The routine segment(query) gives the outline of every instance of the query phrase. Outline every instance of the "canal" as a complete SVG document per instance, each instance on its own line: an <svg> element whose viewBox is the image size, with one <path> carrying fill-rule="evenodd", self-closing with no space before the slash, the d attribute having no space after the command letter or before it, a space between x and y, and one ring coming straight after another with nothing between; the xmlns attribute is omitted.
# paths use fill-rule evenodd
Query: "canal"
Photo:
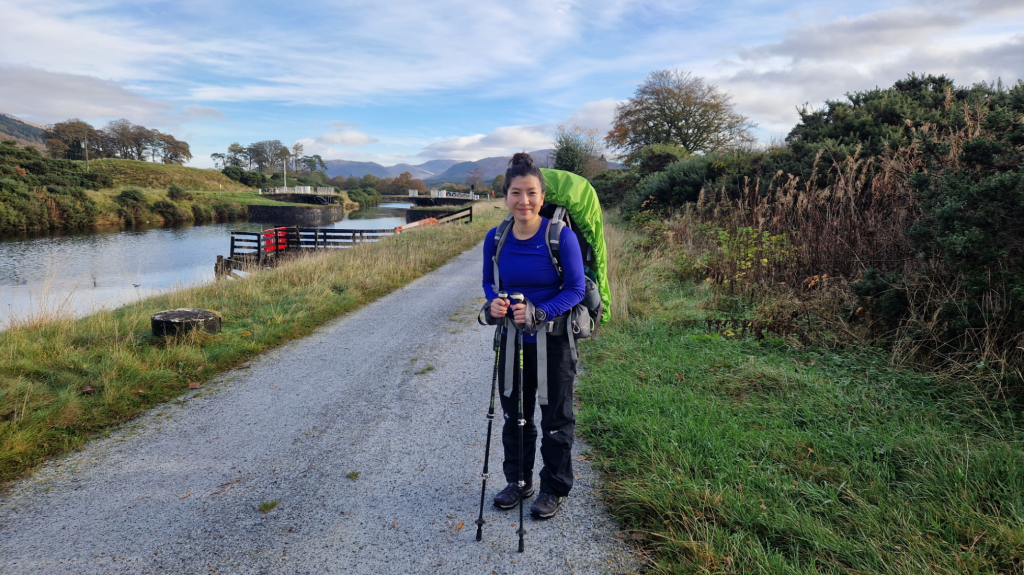
<svg viewBox="0 0 1024 575"><path fill-rule="evenodd" d="M165 291L214 281L215 256L229 253L230 231L258 231L271 226L270 222L240 222L234 223L54 234L7 239L0 242L0 330L15 322L53 314L84 315L99 309L111 309L137 299ZM405 223L405 209L411 205L395 203L353 212L341 220L321 226L343 229L374 229L393 228Z"/></svg>

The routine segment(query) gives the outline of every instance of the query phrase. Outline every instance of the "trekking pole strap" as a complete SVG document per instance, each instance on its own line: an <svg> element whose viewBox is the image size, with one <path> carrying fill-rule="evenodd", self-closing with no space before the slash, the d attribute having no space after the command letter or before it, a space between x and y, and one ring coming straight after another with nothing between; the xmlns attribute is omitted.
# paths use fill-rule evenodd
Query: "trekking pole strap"
<svg viewBox="0 0 1024 575"><path fill-rule="evenodd" d="M516 361L515 344L515 338L512 334L519 329L512 318L505 316L506 338L506 350L504 355L505 361L504 377L505 387L502 394L509 399L512 393L514 372L514 365Z"/></svg>
<svg viewBox="0 0 1024 575"><path fill-rule="evenodd" d="M547 332L548 322L544 322L539 328L536 334L536 351L537 385L538 401L539 405L544 406L548 405L548 388L547 365Z"/></svg>

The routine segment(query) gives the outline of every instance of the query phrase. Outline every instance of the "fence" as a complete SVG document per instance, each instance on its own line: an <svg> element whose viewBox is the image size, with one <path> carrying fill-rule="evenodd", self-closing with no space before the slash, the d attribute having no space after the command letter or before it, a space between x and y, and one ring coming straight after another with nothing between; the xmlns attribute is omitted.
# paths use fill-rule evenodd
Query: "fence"
<svg viewBox="0 0 1024 575"><path fill-rule="evenodd" d="M283 187L263 188L259 190L259 195L276 194L302 194L325 195L333 195L335 192L333 187L324 187L298 186L292 187Z"/></svg>

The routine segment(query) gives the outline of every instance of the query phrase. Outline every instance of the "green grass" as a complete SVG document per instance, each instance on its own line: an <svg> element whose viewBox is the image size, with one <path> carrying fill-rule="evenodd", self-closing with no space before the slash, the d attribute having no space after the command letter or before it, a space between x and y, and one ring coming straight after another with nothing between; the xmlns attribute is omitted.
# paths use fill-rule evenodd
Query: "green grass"
<svg viewBox="0 0 1024 575"><path fill-rule="evenodd" d="M473 223L431 227L353 248L309 256L238 281L232 280L186 289L80 319L58 317L15 326L0 333L0 482L25 475L43 460L82 446L86 441L156 405L187 392L189 382L204 382L281 343L307 335L324 322L388 293L429 272L480 241L486 230L498 221L498 210L482 210ZM224 332L216 335L197 333L167 341L150 336L150 316L157 311L182 307L195 307L220 311L224 319Z"/></svg>
<svg viewBox="0 0 1024 575"><path fill-rule="evenodd" d="M263 502L259 505L259 509L260 513L265 514L276 508L279 503L275 500L270 500L272 501Z"/></svg>
<svg viewBox="0 0 1024 575"><path fill-rule="evenodd" d="M1024 568L1024 414L989 401L967 380L952 380L890 367L886 358L870 351L794 348L777 339L727 338L680 325L680 320L706 315L710 287L681 286L665 276L637 288L655 296L643 312L603 328L598 339L585 346L586 373L579 382L579 428L594 448L591 457L604 474L608 508L650 553L652 573L1020 573Z"/></svg>
<svg viewBox="0 0 1024 575"><path fill-rule="evenodd" d="M176 184L187 190L194 191L202 190L213 191L253 191L253 190L227 177L217 170L203 169L141 161L114 159L102 159L88 162L90 172L111 177L115 187L159 188L164 190L172 184ZM85 162L75 162L77 166Z"/></svg>

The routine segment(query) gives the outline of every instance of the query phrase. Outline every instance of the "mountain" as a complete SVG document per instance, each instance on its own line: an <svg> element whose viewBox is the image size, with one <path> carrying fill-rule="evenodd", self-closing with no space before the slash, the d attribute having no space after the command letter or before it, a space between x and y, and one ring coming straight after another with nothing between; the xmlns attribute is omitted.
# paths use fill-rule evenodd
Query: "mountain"
<svg viewBox="0 0 1024 575"><path fill-rule="evenodd" d="M413 165L405 163L387 167L393 177L397 176L404 172L410 172L414 178L421 179L426 179L435 177L443 172L458 162L454 160L441 159L443 160L433 160L417 165Z"/></svg>
<svg viewBox="0 0 1024 575"><path fill-rule="evenodd" d="M44 128L43 126L22 120L12 115L4 113L0 113L0 140L11 139L17 140L20 145L31 145L40 148L46 146L43 137Z"/></svg>
<svg viewBox="0 0 1024 575"><path fill-rule="evenodd" d="M327 173L329 177L334 177L339 175L348 176L354 176L360 178L367 174L372 174L380 178L389 177L393 177L387 168L375 162L364 162L340 160L327 160L323 163L327 166Z"/></svg>
<svg viewBox="0 0 1024 575"><path fill-rule="evenodd" d="M478 167L483 168L483 180L489 184L497 175L502 174L506 171L511 156L500 156L496 157L490 157L475 161L456 163L438 176L429 178L432 183L437 182L465 183L466 175ZM548 167L553 160L554 149L547 149L529 152L535 163L540 167Z"/></svg>
<svg viewBox="0 0 1024 575"><path fill-rule="evenodd" d="M410 172L414 178L421 179L432 178L443 172L458 162L454 160L443 159L439 160L431 160L418 165L404 163L386 167L374 162L363 162L340 160L328 160L324 162L327 167L327 174L331 177L339 175L349 176L353 175L360 178L368 173L380 177L396 177L405 172Z"/></svg>
<svg viewBox="0 0 1024 575"><path fill-rule="evenodd" d="M368 173L380 177L396 177L403 172L409 172L416 178L435 184L439 184L447 182L463 184L467 174L478 167L483 169L485 182L489 183L496 176L505 172L511 156L497 156L474 161L461 162L449 159L431 160L418 165L404 163L386 167L374 162L363 162L340 160L325 160L328 177L340 175L361 177ZM549 167L553 161L554 149L546 149L529 152L536 164L542 167Z"/></svg>

